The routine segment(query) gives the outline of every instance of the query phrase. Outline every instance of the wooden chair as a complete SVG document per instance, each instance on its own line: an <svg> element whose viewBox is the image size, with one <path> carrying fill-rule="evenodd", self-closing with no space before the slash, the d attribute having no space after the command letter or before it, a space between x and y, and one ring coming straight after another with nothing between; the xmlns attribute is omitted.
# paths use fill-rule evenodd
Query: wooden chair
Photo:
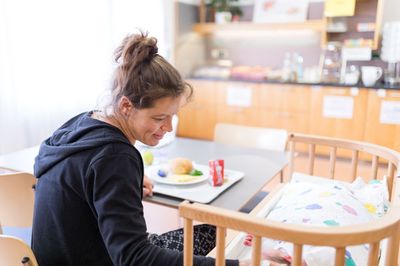
<svg viewBox="0 0 400 266"><path fill-rule="evenodd" d="M0 265L9 266L38 266L37 261L30 247L21 240L15 237L4 235L0 235Z"/></svg>
<svg viewBox="0 0 400 266"><path fill-rule="evenodd" d="M187 202L182 203L179 208L180 214L184 219L184 266L192 266L193 256L193 221L197 221L212 224L217 227L216 265L224 265L227 229L253 234L252 259L252 265L260 265L261 257L261 245L263 237L293 243L294 251L291 265L298 266L302 265L302 251L304 245L327 246L335 248L335 265L345 265L345 248L349 246L365 244L369 245L368 265L378 265L378 260L381 241L388 238L387 247L384 252L386 260L384 265L398 265L400 236L400 204L395 186L395 178L400 175L399 169L400 165L400 153L387 148L376 145L355 141L294 134L290 134L288 141L290 146L291 158L289 172L290 176L294 172L295 150L296 144L300 143L309 145L309 156L308 173L313 174L316 146L321 145L331 147L330 158L330 164L328 178L335 178L335 172L336 152L338 148L351 150L353 155L351 162L351 174L354 180L357 173L357 169L360 153L371 154L371 173L374 179L378 178L377 173L378 162L383 162L387 164L387 174L391 205L389 212L379 219L357 226L325 227L307 226L281 223L253 215L230 211L197 203L191 204ZM268 204L268 197L259 204L258 208Z"/></svg>
<svg viewBox="0 0 400 266"><path fill-rule="evenodd" d="M214 133L214 141L225 144L230 144L248 148L268 149L271 150L284 151L286 146L287 138L287 131L282 129L264 128L222 123L218 123L215 128Z"/></svg>
<svg viewBox="0 0 400 266"><path fill-rule="evenodd" d="M34 202L34 191L33 187L36 183L36 179L32 174L19 172L20 173L9 173L0 175L0 233L1 231L1 226L6 227L32 227Z"/></svg>
<svg viewBox="0 0 400 266"><path fill-rule="evenodd" d="M241 125L222 123L218 123L215 128L214 133L214 141L219 143L239 146L247 148L267 149L268 150L285 151L288 134L286 130L269 128L255 127ZM240 210L247 213L253 209L255 205L259 203L268 193L264 191L260 191ZM281 183L283 181L283 169L279 174Z"/></svg>

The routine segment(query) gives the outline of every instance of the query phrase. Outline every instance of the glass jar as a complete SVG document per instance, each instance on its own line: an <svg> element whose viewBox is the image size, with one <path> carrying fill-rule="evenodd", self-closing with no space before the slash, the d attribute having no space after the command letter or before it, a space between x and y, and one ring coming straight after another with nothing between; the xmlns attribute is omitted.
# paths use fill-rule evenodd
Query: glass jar
<svg viewBox="0 0 400 266"><path fill-rule="evenodd" d="M342 46L340 42L328 42L321 55L320 61L321 75L321 82L326 83L340 83L341 69L342 62L341 53L341 48Z"/></svg>

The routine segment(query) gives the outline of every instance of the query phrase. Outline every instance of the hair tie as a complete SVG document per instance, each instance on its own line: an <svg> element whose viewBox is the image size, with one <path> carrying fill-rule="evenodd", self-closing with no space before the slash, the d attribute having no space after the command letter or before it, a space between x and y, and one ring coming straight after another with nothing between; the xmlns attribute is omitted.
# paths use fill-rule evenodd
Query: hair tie
<svg viewBox="0 0 400 266"><path fill-rule="evenodd" d="M156 46L152 48L151 52L154 57L158 52L158 47Z"/></svg>

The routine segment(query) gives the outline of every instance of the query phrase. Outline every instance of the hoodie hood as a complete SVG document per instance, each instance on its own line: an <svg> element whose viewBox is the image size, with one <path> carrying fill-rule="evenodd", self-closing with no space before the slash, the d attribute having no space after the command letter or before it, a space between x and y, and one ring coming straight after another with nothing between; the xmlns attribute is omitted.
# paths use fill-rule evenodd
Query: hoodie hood
<svg viewBox="0 0 400 266"><path fill-rule="evenodd" d="M51 137L47 139L41 144L38 156L35 158L34 171L35 178L40 178L43 174L63 160L73 154L81 152L90 149L96 148L111 143L124 143L133 146L119 129L107 123L91 118L92 112L85 112L71 119L58 129L54 133Z"/></svg>

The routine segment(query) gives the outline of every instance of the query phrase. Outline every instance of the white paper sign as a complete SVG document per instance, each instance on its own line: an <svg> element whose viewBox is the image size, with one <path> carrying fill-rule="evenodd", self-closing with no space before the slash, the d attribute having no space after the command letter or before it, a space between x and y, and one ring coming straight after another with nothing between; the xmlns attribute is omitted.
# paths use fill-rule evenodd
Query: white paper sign
<svg viewBox="0 0 400 266"><path fill-rule="evenodd" d="M385 124L400 124L400 102L398 101L382 101L381 105L380 116L380 123Z"/></svg>
<svg viewBox="0 0 400 266"><path fill-rule="evenodd" d="M228 87L227 92L227 96L226 101L227 105L231 106L250 107L252 103L252 92L251 88L247 87L241 87L231 86L233 87Z"/></svg>
<svg viewBox="0 0 400 266"><path fill-rule="evenodd" d="M354 101L353 97L347 96L324 96L323 101L323 116L326 117L331 118L352 119L353 115Z"/></svg>

